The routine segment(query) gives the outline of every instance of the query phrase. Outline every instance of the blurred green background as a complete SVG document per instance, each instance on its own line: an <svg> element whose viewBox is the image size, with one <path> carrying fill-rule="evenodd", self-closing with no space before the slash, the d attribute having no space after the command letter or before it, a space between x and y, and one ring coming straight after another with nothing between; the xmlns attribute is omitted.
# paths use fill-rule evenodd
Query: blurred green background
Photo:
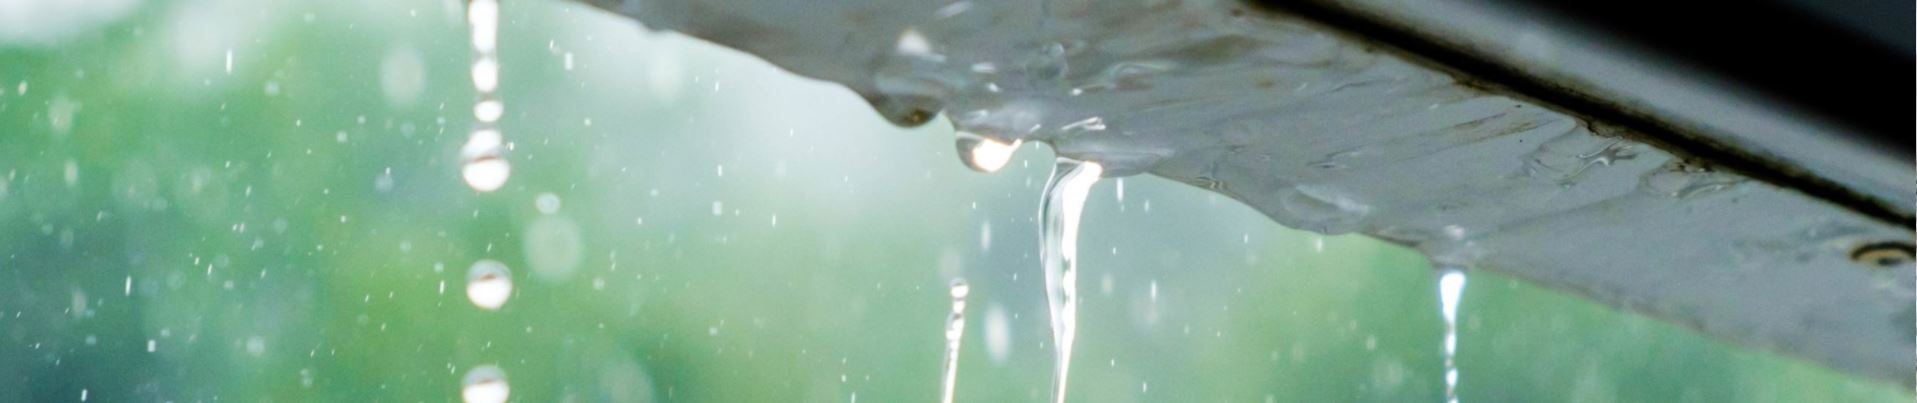
<svg viewBox="0 0 1917 403"><path fill-rule="evenodd" d="M1030 144L999 174L974 174L957 162L946 122L908 130L891 127L843 88L787 74L746 55L558 0L506 1L500 52L512 180L498 193L475 193L459 180L458 148L473 124L463 3L453 0L247 1L3 0L0 51L0 401L458 401L462 376L484 364L504 369L515 401L716 402L905 402L937 400L949 280L962 276L973 285L957 397L972 402L1047 402L1052 362L1037 251L1036 200L1050 165L1050 151ZM1444 393L1434 273L1416 252L1358 236L1325 237L1283 228L1235 202L1154 177L1102 181L1094 190L1083 226L1080 327L1070 400L1087 402L1438 401ZM1474 274L1465 293L1460 324L1461 395L1464 401L1912 401L1911 391L1701 337L1683 329L1493 275ZM480 258L502 261L512 269L515 293L500 311L482 311L464 297L467 269ZM534 207L544 193L561 202L552 214Z"/></svg>

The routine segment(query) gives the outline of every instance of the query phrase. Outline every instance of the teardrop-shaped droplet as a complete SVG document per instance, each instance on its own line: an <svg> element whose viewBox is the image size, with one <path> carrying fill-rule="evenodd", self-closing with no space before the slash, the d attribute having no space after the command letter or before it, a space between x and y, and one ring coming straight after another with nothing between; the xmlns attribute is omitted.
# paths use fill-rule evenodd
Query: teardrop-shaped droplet
<svg viewBox="0 0 1917 403"><path fill-rule="evenodd" d="M991 138L965 132L959 132L956 142L957 151L961 162L969 168L975 171L989 173L997 171L1007 164L1018 148L1022 144L1022 140L1014 140L1008 143Z"/></svg>

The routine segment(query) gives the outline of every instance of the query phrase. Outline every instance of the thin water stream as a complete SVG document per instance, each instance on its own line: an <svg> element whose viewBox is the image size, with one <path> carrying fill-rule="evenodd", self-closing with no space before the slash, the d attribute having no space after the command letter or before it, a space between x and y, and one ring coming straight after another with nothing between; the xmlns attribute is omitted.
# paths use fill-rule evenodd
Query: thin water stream
<svg viewBox="0 0 1917 403"><path fill-rule="evenodd" d="M962 279L955 279L950 287L950 294L952 298L952 306L945 330L946 344L945 356L943 368L942 397L941 402L950 403L954 401L957 384L957 375L959 356L965 329L965 320L966 298L970 292L970 286Z"/></svg>
<svg viewBox="0 0 1917 403"><path fill-rule="evenodd" d="M1448 402L1458 403L1457 387L1459 380L1459 372L1456 362L1458 336L1457 315L1466 282L1466 275L1464 269L1454 266L1442 266L1439 275L1439 296L1442 318L1445 324L1445 332L1442 346L1444 366L1445 395Z"/></svg>
<svg viewBox="0 0 1917 403"><path fill-rule="evenodd" d="M1054 402L1061 403L1065 401L1073 350L1077 333L1078 307L1078 260L1079 226L1089 191L1100 178L1104 170L1098 162L1082 162L1059 157L1043 194L1040 214L1042 245L1041 252L1055 356L1053 390Z"/></svg>

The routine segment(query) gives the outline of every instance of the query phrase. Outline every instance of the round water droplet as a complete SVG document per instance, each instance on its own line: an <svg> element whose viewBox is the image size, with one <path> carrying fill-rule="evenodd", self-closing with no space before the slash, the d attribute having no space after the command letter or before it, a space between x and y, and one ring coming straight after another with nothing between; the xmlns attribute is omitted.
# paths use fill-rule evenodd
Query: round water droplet
<svg viewBox="0 0 1917 403"><path fill-rule="evenodd" d="M462 168L462 175L467 184L475 190L483 192L495 191L503 186L510 174L510 165L504 159L494 156L468 161Z"/></svg>
<svg viewBox="0 0 1917 403"><path fill-rule="evenodd" d="M502 158L503 140L502 135L497 130L484 129L473 132L468 141L461 149L462 167L462 176L469 186L477 191L488 192L497 190L505 184L510 174L510 164Z"/></svg>
<svg viewBox="0 0 1917 403"><path fill-rule="evenodd" d="M880 89L882 91L891 90L881 94L862 94L867 101L880 115L899 127L918 127L932 120L944 106L940 98L925 94L943 91L922 81L902 80L888 80L885 84L892 84Z"/></svg>
<svg viewBox="0 0 1917 403"><path fill-rule="evenodd" d="M473 82L476 90L483 93L489 93L495 91L498 85L500 67L497 61L490 57L482 57L472 64L471 73Z"/></svg>
<svg viewBox="0 0 1917 403"><path fill-rule="evenodd" d="M491 260L479 260L469 269L466 292L469 299L475 306L487 310L498 310L511 297L513 286L510 270L502 263Z"/></svg>
<svg viewBox="0 0 1917 403"><path fill-rule="evenodd" d="M503 115L504 110L503 103L497 100L488 99L481 101L475 105L474 111L475 117L479 121L485 123L490 123L497 122Z"/></svg>
<svg viewBox="0 0 1917 403"><path fill-rule="evenodd" d="M389 192L395 187L394 179L390 171L374 178L374 189L381 193Z"/></svg>
<svg viewBox="0 0 1917 403"><path fill-rule="evenodd" d="M1045 43L1024 57L1021 65L1023 72L1029 79L1039 82L1050 82L1058 80L1065 76L1069 69L1067 59L1067 49L1064 43Z"/></svg>
<svg viewBox="0 0 1917 403"><path fill-rule="evenodd" d="M487 365L471 369L462 381L461 397L464 403L501 403L506 402L510 394L510 389L504 371L495 366Z"/></svg>
<svg viewBox="0 0 1917 403"><path fill-rule="evenodd" d="M553 214L557 213L561 205L561 201L559 197L552 193L548 192L539 194L535 199L535 206L541 213L548 214Z"/></svg>
<svg viewBox="0 0 1917 403"><path fill-rule="evenodd" d="M247 353L253 356L261 356L265 353L266 345L265 340L259 336L252 336L245 341L245 349Z"/></svg>
<svg viewBox="0 0 1917 403"><path fill-rule="evenodd" d="M950 290L951 296L955 299L963 299L967 297L969 293L969 285L964 279L956 279L951 282Z"/></svg>
<svg viewBox="0 0 1917 403"><path fill-rule="evenodd" d="M1012 156L1021 144L1023 140L1014 140L1009 143L971 133L959 132L956 145L961 162L971 169L976 171L989 173L997 171L1007 164Z"/></svg>
<svg viewBox="0 0 1917 403"><path fill-rule="evenodd" d="M913 28L907 28L899 35L896 45L896 51L902 54L919 57L930 57L934 55L932 43L921 33Z"/></svg>

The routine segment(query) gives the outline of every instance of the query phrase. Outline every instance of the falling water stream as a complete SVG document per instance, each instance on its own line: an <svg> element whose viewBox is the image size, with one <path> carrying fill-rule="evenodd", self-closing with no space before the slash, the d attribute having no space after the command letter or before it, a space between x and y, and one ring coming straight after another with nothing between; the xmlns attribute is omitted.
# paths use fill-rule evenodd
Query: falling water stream
<svg viewBox="0 0 1917 403"><path fill-rule="evenodd" d="M467 11L471 43L475 58L471 68L471 77L477 97L474 108L475 126L467 141L461 148L461 176L470 188L480 192L495 192L504 185L510 174L510 164L502 157L506 146L498 124L504 113L503 103L497 93L500 67L497 57L499 7L498 0L469 0ZM504 264L493 260L480 260L469 269L467 291L468 298L475 306L488 311L500 310L512 293L511 273ZM508 399L510 389L503 371L496 366L486 365L469 370L460 394L464 403L503 403ZM556 198L552 203L556 210Z"/></svg>
<svg viewBox="0 0 1917 403"><path fill-rule="evenodd" d="M1455 403L1459 401L1456 391L1459 375L1456 363L1457 339L1457 312L1466 281L1466 274L1462 268L1455 266L1441 266L1438 283L1442 319L1445 323L1445 334L1443 340L1444 381L1446 386L1445 395L1448 402Z"/></svg>
<svg viewBox="0 0 1917 403"><path fill-rule="evenodd" d="M1077 263L1078 229L1084 205L1091 187L1099 180L1103 172L1102 166L1095 162L1082 162L1059 157L1041 199L1042 257L1055 353L1054 402L1064 403L1076 330L1078 296L1076 282L1078 276Z"/></svg>
<svg viewBox="0 0 1917 403"><path fill-rule="evenodd" d="M966 298L969 293L969 285L962 279L955 279L952 283L950 289L952 300L951 312L948 318L946 329L946 346L943 370L942 397L941 402L950 403L954 401L959 354L964 333L965 321Z"/></svg>
<svg viewBox="0 0 1917 403"><path fill-rule="evenodd" d="M474 108L476 124L467 141L461 149L462 166L461 171L462 178L473 189L482 192L492 192L503 186L510 175L510 164L502 157L506 146L498 124L504 113L504 105L497 92L500 67L497 56L499 8L497 0L469 0L467 12L471 42L475 58L471 68L471 76L477 98Z"/></svg>

